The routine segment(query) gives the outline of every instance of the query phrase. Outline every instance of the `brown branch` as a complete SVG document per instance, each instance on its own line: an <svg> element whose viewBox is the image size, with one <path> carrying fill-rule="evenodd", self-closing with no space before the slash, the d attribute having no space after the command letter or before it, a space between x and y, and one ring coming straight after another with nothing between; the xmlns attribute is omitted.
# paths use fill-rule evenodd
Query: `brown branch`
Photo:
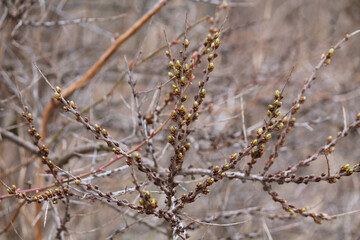
<svg viewBox="0 0 360 240"><path fill-rule="evenodd" d="M18 215L22 207L26 202L25 200L21 202L16 210L16 211L13 216L9 222L4 228L1 232L2 233L8 232L7 231L12 224L14 222Z"/></svg>
<svg viewBox="0 0 360 240"><path fill-rule="evenodd" d="M161 0L148 12L144 15L132 26L115 41L103 54L95 63L85 74L85 75L69 87L63 91L62 95L66 98L88 81L99 71L108 60L116 51L119 47L143 26L146 22L150 20L150 18L156 14L169 0ZM40 130L41 136L43 140L46 139L47 133L47 126L51 115L53 110L58 103L51 101L46 107L42 116L42 122Z"/></svg>

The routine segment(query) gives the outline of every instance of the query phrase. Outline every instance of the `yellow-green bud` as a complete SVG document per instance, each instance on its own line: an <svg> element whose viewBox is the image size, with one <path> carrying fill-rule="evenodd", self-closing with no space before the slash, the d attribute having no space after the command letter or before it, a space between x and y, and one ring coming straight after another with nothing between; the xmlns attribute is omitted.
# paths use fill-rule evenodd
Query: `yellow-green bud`
<svg viewBox="0 0 360 240"><path fill-rule="evenodd" d="M186 40L185 38L184 43L185 48L187 48L189 46L190 42L187 38Z"/></svg>
<svg viewBox="0 0 360 240"><path fill-rule="evenodd" d="M157 199L153 198L150 200L150 204L152 208L156 208L158 206Z"/></svg>
<svg viewBox="0 0 360 240"><path fill-rule="evenodd" d="M272 137L271 133L267 133L265 137L266 140L270 140Z"/></svg>
<svg viewBox="0 0 360 240"><path fill-rule="evenodd" d="M58 99L56 100L60 99L61 95L60 93L56 92L54 94L55 99Z"/></svg>
<svg viewBox="0 0 360 240"><path fill-rule="evenodd" d="M182 66L179 60L177 60L175 64L175 66L177 69L181 69Z"/></svg>
<svg viewBox="0 0 360 240"><path fill-rule="evenodd" d="M225 163L222 167L222 170L225 171L229 170L230 168L229 163Z"/></svg>
<svg viewBox="0 0 360 240"><path fill-rule="evenodd" d="M108 133L106 129L102 129L102 131L101 131L104 137L107 137L108 135Z"/></svg>
<svg viewBox="0 0 360 240"><path fill-rule="evenodd" d="M275 94L274 95L275 99L279 99L280 97L280 91L279 90L275 90Z"/></svg>
<svg viewBox="0 0 360 240"><path fill-rule="evenodd" d="M76 107L76 105L74 101L70 101L70 106L75 109Z"/></svg>
<svg viewBox="0 0 360 240"><path fill-rule="evenodd" d="M208 66L208 69L211 73L213 71L215 67L213 63L211 61Z"/></svg>
<svg viewBox="0 0 360 240"><path fill-rule="evenodd" d="M203 98L205 97L206 93L206 89L203 88L200 93L200 97Z"/></svg>
<svg viewBox="0 0 360 240"><path fill-rule="evenodd" d="M334 53L335 49L334 51L334 48L330 48L328 52L328 56L331 57Z"/></svg>

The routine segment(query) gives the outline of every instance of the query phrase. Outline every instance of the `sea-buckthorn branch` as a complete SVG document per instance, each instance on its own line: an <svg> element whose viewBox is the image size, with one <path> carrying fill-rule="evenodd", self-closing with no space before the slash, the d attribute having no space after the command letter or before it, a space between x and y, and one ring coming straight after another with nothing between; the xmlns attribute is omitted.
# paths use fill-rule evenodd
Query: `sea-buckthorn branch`
<svg viewBox="0 0 360 240"><path fill-rule="evenodd" d="M183 44L183 51L180 51L180 60L176 60L172 56L170 46L165 54L170 58L169 67L174 71L168 73L169 78L173 80L174 84L172 85L173 93L178 99L178 103L172 113L172 120L176 122L176 126L170 126L170 135L168 138L169 143L174 146L174 154L171 158L167 180L170 195L167 193L166 203L169 209L176 214L172 218L172 221L177 224L172 227L173 233L173 240L182 233L186 236L186 232L184 232L184 226L180 218L176 215L177 208L173 201L178 202L174 197L176 192L175 189L177 185L174 181L175 175L181 170L184 159L184 155L190 146L186 147L185 145L187 136L190 132L186 127L199 117L197 111L205 96L206 92L204 85L209 80L209 73L214 70L214 65L212 61L217 55L214 58L215 51L220 45L220 41L219 39L220 33L212 28L210 28L210 33L212 29L214 37L210 34L208 34L200 55L196 51L192 56L190 65L185 63L187 58L183 53L188 47L190 43L185 34ZM203 80L199 84L199 93L194 97L195 101L191 110L187 111L184 105L179 105L187 100L187 96L184 94L187 90L194 78L193 75L194 67L201 63L201 57L208 54L209 66L203 71ZM200 98L200 103L196 101Z"/></svg>
<svg viewBox="0 0 360 240"><path fill-rule="evenodd" d="M267 115L269 119L268 121L264 120L264 125L257 130L257 138L252 141L251 144L255 148L251 150L251 160L247 162L248 167L246 171L247 175L251 172L253 165L257 163L257 159L261 158L264 152L265 145L272 137L272 132L277 131L284 129L284 124L287 124L287 117L294 107L293 107L286 113L280 119L281 113L280 109L282 105L283 93L293 71L292 70L283 87L281 91L275 89L274 95L274 99L272 103L268 105ZM268 161L265 164L264 169L268 168L267 166L273 163L273 156L276 154L271 154ZM278 142L274 145L276 150L279 144L280 144L278 139ZM290 126L293 126L294 122L290 121Z"/></svg>
<svg viewBox="0 0 360 240"><path fill-rule="evenodd" d="M360 32L360 29L350 34L348 34L341 40L332 48L328 51L327 55L323 54L320 62L314 69L310 76L306 81L304 86L299 94L297 98L293 103L291 108L287 114L279 121L271 118L274 117L280 116L280 112L278 109L282 105L280 100L284 97L282 95L283 89L281 92L276 90L274 95L275 99L273 103L268 106L268 110L267 114L270 118L270 120L269 125L274 125L277 130L283 129L285 123L285 129L278 136L278 140L274 146L274 149L269 158L265 164L264 170L262 174L263 175L269 170L272 165L274 161L278 156L278 148L284 145L285 141L285 136L291 131L291 127L295 125L296 118L292 117L297 113L301 106L306 100L306 96L304 96L305 91L310 88L311 84L316 78L316 74L317 70L324 66L329 65L331 58L335 51L335 49L338 49L343 42L347 41L350 37ZM247 172L250 173L252 166L257 162L256 159L262 156L263 152L263 146L265 145L260 145L260 149L253 149L251 153L252 153L252 160L248 163L249 167ZM271 138L271 129L267 128L265 138ZM258 136L261 136L263 134L265 125L263 128L258 130ZM258 144L257 143L256 139L252 143ZM291 121L287 121L288 118Z"/></svg>
<svg viewBox="0 0 360 240"><path fill-rule="evenodd" d="M101 103L107 99L111 96L112 96L114 92L121 82L122 82L126 75L125 71L111 88L109 92L108 92L102 97L95 101L95 102L84 107L80 110L79 111L80 114L87 112L95 106ZM60 136L64 130L64 127L70 123L70 120L67 121L63 123L63 128L62 128L55 133L50 142L49 145L52 145ZM74 119L76 118L74 115Z"/></svg>
<svg viewBox="0 0 360 240"><path fill-rule="evenodd" d="M170 117L170 115L156 131L155 131L147 138L138 145L136 146L125 155L121 154L114 158L113 159L97 169L90 172L79 175L77 178L81 178L86 177L90 175L104 171L105 168L111 165L118 160L125 156L129 158L130 154L136 151L141 148L141 147L161 130L166 124L169 121ZM56 184L52 184L47 186L19 191L22 193L28 193L36 191L43 191L49 188L56 186ZM154 181L155 184L159 184L163 181L156 176L156 175L151 173L150 176ZM150 168L142 166L143 165L139 164L139 170L150 172ZM69 178L71 179L62 179L62 183L72 181L76 180L73 178ZM7 198L12 196L11 194L8 194L0 196L0 200L1 199ZM65 101L66 105L70 105L69 104L66 100L62 100ZM76 110L72 109L75 113L76 115ZM42 76L47 80L44 75ZM41 74L42 74L40 70L39 70ZM70 107L72 108L71 104ZM50 86L53 88L51 85ZM55 94L57 93L56 91Z"/></svg>
<svg viewBox="0 0 360 240"><path fill-rule="evenodd" d="M264 169L261 175L265 175L265 174L270 168L274 162L274 160L279 156L278 151L279 147L283 145L285 136L289 128L285 128L287 129L280 132L282 133L278 134L277 135L277 140L274 146L274 148L265 164ZM277 90L275 91L274 96L275 99L272 104L268 106L268 116L272 113L273 115L275 110L275 117L276 116L280 116L280 110L276 110L277 109L272 110L272 108L280 108L282 104L281 100L283 99L283 93L288 82L289 82L291 75L293 72L294 68L293 68L290 73L282 90L281 91ZM288 116L292 110L298 107L299 106L295 105L285 114L285 116L280 119L279 122L275 121L274 119L270 120L270 124L271 124L275 125L277 129L275 130L282 130L287 123ZM290 127L294 125L295 123L294 119L292 119L289 123ZM301 104L302 102L303 104L306 99L303 95L302 99Z"/></svg>
<svg viewBox="0 0 360 240"><path fill-rule="evenodd" d="M118 142L110 136L108 132L105 128L101 128L97 123L93 125L89 123L89 119L85 117L82 117L80 113L77 110L77 108L75 103L76 102L67 100L61 95L61 91L60 87L56 87L56 89L52 87L55 91L54 98L60 102L64 105L64 110L65 112L69 112L76 116L76 121L77 121L86 127L86 129L87 129L94 134L96 139L98 139L102 140L107 143L108 147L113 149L112 150L117 154L121 154L127 157L131 157L120 147L120 143Z"/></svg>
<svg viewBox="0 0 360 240"><path fill-rule="evenodd" d="M119 85L123 80L127 74L126 72L123 72L120 77L106 94L102 97L97 100L93 103L87 106L78 111L82 114L88 111L95 106L101 103L113 95L114 92ZM141 60L139 61L130 62L130 64L129 68L133 69L135 67L139 66L143 63L146 62L166 48L168 45L166 44L161 47L160 47L149 54ZM190 30L201 23L209 19L209 15L205 17L201 18L193 23L194 24L188 24L185 31L178 35L175 40L170 43L171 46L179 43L179 39L183 36L186 30ZM170 95L165 98L164 105L154 111L159 115L172 100L173 95ZM52 138L49 144L49 146L57 140L60 136L64 129L65 128L61 128ZM65 122L64 121L63 126L66 126L70 122L69 120ZM60 162L59 161L58 165L61 166L67 162L65 161L64 163Z"/></svg>
<svg viewBox="0 0 360 240"><path fill-rule="evenodd" d="M291 173L293 173L297 171L299 167L303 167L308 166L319 157L319 155L332 153L333 152L338 141L347 136L350 130L355 128L359 128L360 126L360 113L358 113L355 121L341 131L337 134L336 138L328 137L327 139L327 143L323 146L318 149L315 153L306 159L299 162L287 170L281 171L276 174L278 174L286 176Z"/></svg>
<svg viewBox="0 0 360 240"><path fill-rule="evenodd" d="M284 130L282 132L278 137L278 142L275 144L274 149L269 158L264 168L263 175L269 170L278 155L278 150L279 146L283 146L285 142L285 137L291 130L292 121L294 126L296 119L292 116L297 113L301 106L306 100L305 92L311 87L311 83L316 79L316 73L321 67L329 65L331 63L331 59L336 50L340 48L341 45L352 37L360 33L360 29L348 34L331 48L328 50L326 55L322 53L321 59L317 65L315 66L310 75L306 80L305 78L305 83L302 89L292 104L291 112L288 116L289 121L286 125Z"/></svg>
<svg viewBox="0 0 360 240"><path fill-rule="evenodd" d="M48 190L41 194L42 193L37 193L34 195L30 195L24 191L17 190L13 190L17 187L14 188L14 185L12 185L11 188L10 196L14 196L18 199L22 199L26 201L28 203L32 203L34 202L41 203L45 201L49 201L51 200L53 204L59 203L58 202L58 201L64 198L66 198L67 195L72 196L73 194L69 191L68 187L64 186L61 189L59 188Z"/></svg>
<svg viewBox="0 0 360 240"><path fill-rule="evenodd" d="M181 197L181 201L179 201L174 209L175 211L184 207L184 204L194 202L197 196L201 193L206 195L210 192L209 185L210 187L213 183L222 179L226 176L226 172L231 169L235 169L238 162L246 156L251 155L253 159L256 158L259 151L263 151L263 144L267 142L271 137L271 131L279 129L278 125L284 121L286 122L286 116L289 114L290 110L280 119L276 120L274 124L266 128L264 127L257 129L257 139L253 140L242 152L232 154L228 162L225 163L221 166L214 166L211 172L211 176L202 182L198 183L198 184L195 190L191 191L187 194L183 194ZM236 173L232 172L231 174L235 174L239 177L245 179L249 179L250 172L240 173ZM259 180L262 181L263 177L255 175L255 180ZM260 144L261 148L253 149ZM263 130L266 129L266 131Z"/></svg>
<svg viewBox="0 0 360 240"><path fill-rule="evenodd" d="M318 224L321 224L323 220L330 221L336 218L337 217L332 217L327 215L326 213L322 213L308 212L308 209L305 207L301 208L297 208L294 206L290 204L288 204L286 199L279 197L278 193L274 191L273 192L271 186L269 183L263 182L263 190L269 194L272 197L273 201L280 203L285 211L290 213L291 215L296 214L298 214L304 217L309 217L313 218L314 222Z"/></svg>
<svg viewBox="0 0 360 240"><path fill-rule="evenodd" d="M206 93L204 86L209 79L209 75L215 68L212 62L217 49L220 45L220 41L219 39L220 33L216 32L213 36L209 34L204 43L206 50L204 50L208 55L208 59L209 63L207 68L203 70L204 74L203 80L198 83L199 88L198 92L195 96L193 106L190 110L186 110L185 106L181 105L172 112L172 120L176 121L176 126L170 126L170 135L168 138L169 143L173 146L175 153L171 158L167 180L169 187L169 191L172 195L167 197L167 203L169 207L172 205L172 199L175 194L174 188L178 185L174 182L174 178L181 169L186 152L190 147L190 143L187 143L187 137L189 134L188 126L193 122L198 119L199 114L197 112L200 105L205 97ZM175 84L173 84L173 92L175 96L178 96L178 104L181 104L187 100L185 93L193 78L193 70L195 65L194 60L196 58L192 57L190 66L184 62L187 60L183 56L182 64L178 59L174 65L174 60L171 56L171 52L169 51L169 57L171 60L168 67L173 68L174 75L170 71L168 76L172 78L175 75ZM185 37L183 44L185 52L190 43Z"/></svg>
<svg viewBox="0 0 360 240"><path fill-rule="evenodd" d="M207 195L210 191L210 186L222 179L226 177L230 179L235 178L240 179L244 181L250 180L251 181L257 181L262 182L264 177L257 175L248 175L245 173L236 172L232 172L228 171L230 168L229 163L225 163L222 167L216 166L211 170L206 169L194 168L183 170L178 174L186 176L201 175L206 175L210 176L203 181L198 183L195 189L186 193L182 195L179 201L177 201L176 205L173 210L174 213L183 208L184 208L185 204L194 202L199 195L202 194ZM232 156L231 159L235 159L235 156Z"/></svg>
<svg viewBox="0 0 360 240"><path fill-rule="evenodd" d="M210 191L209 187L215 182L225 177L233 178L239 178L243 180L254 180L266 182L270 182L275 181L279 183L290 182L305 183L310 181L317 182L322 180L326 180L331 183L335 182L342 176L347 176L351 175L354 169L358 170L358 164L352 168L343 167L339 174L335 176L310 177L304 182L304 178L301 177L297 178L294 177L290 178L286 178L288 174L296 171L298 167L306 166L312 161L316 160L319 154L327 152L336 145L337 141L346 136L351 129L360 127L360 114L358 114L356 121L349 125L350 126L338 134L337 138L329 141L328 144L319 149L314 155L305 160L298 163L298 164L286 171L279 172L274 176L269 177L265 177L254 175L250 179L248 173L226 173L224 172L230 169L230 165L227 163L222 166L221 171L219 166L215 166L212 171L208 170L202 171L191 169L187 170L187 174L191 173L191 175L198 173L210 175L210 177L198 184L195 190L183 195L181 199L182 201L177 206L181 208L185 205L183 204L195 201L197 195L201 193L205 194ZM234 161L238 157L232 156L230 160Z"/></svg>
<svg viewBox="0 0 360 240"><path fill-rule="evenodd" d="M343 177L347 176L351 176L354 172L358 172L360 171L359 164L357 164L352 167L351 168L349 164L344 164L339 170L339 171L332 175L330 175L323 173L322 174L318 176L312 175L301 176L297 176L294 174L281 175L277 174L276 175L270 174L264 177L263 181L270 183L275 182L279 184L292 183L300 184L302 183L307 184L312 182L316 182L325 181L329 183L335 183Z"/></svg>
<svg viewBox="0 0 360 240"><path fill-rule="evenodd" d="M171 80L173 80L174 84L172 84L173 94L177 100L175 104L175 109L172 113L172 120L176 122L176 126L170 126L170 134L168 138L168 142L172 145L174 150L174 154L171 158L169 168L169 175L167 178L167 182L169 190L170 195L167 196L167 203L169 207L172 205L172 197L175 193L174 189L176 185L173 180L176 174L176 168L180 168L183 161L183 155L187 151L179 151L180 145L179 141L183 139L180 132L186 121L182 118L185 114L186 110L184 105L178 106L187 100L187 96L185 93L187 89L185 86L190 83L193 76L192 74L194 67L194 65L191 66L186 63L187 56L183 56L183 51L186 51L190 43L188 39L186 39L186 31L184 35L183 45L183 49L180 53L180 60L175 60L171 52L170 44L168 44L168 49L166 53L170 61L169 66L172 72L168 72L168 75ZM166 34L165 37L167 39Z"/></svg>
<svg viewBox="0 0 360 240"><path fill-rule="evenodd" d="M124 157L125 156L120 154L115 157L108 162L96 169L92 171L81 174L75 177L79 178L83 178L86 177L105 171L105 168L109 167L111 165ZM157 129L157 130L152 133L149 137L141 142L141 143L134 147L129 151L126 153L129 155L140 149L149 139L153 137L161 131L170 119L170 115ZM38 191L43 191L47 189L51 188L55 186L55 184L51 184L46 186L35 188L23 190L19 191L22 193L28 193ZM63 179L62 182L71 182L75 180L76 179L70 178L68 179ZM11 195L7 194L5 195L0 196L0 199L11 197ZM160 179L156 178L154 179L158 179L157 181Z"/></svg>
<svg viewBox="0 0 360 240"><path fill-rule="evenodd" d="M280 117L281 113L279 109L282 105L281 101L283 97L280 91L276 90L274 95L274 99L273 103L268 105L267 115L269 118L268 122L265 121L264 127L257 129L257 138L252 141L251 145L255 147L251 150L251 160L247 163L248 167L245 174L250 174L252 169L253 165L257 163L257 159L261 158L264 152L265 144L272 138L272 134L273 130L281 130L284 125L282 120L276 120L276 118Z"/></svg>
<svg viewBox="0 0 360 240"><path fill-rule="evenodd" d="M53 161L48 158L49 154L49 150L47 146L45 144L41 144L40 141L41 137L39 133L35 127L32 123L33 119L33 114L29 112L28 107L23 105L24 112L23 110L22 115L25 119L26 119L28 127L28 134L32 137L33 141L33 143L38 149L39 150L37 154L38 154L41 159L41 161L45 166L46 164L48 168L46 171L47 173L51 173L56 181L56 185L61 186L62 189L62 183L58 178L57 174L58 170L53 162Z"/></svg>
<svg viewBox="0 0 360 240"><path fill-rule="evenodd" d="M155 209L158 207L158 202L156 198L152 198L151 196L151 192L146 190L147 191L143 191L138 183L134 170L133 166L132 168L131 175L133 179L133 184L134 182L136 191L138 191L140 197L139 200L139 206L142 206L143 208L138 210L138 213L154 214Z"/></svg>
<svg viewBox="0 0 360 240"><path fill-rule="evenodd" d="M167 233L164 228L162 228L155 226L155 225L148 222L146 222L140 221L144 219L145 218L139 219L139 217L140 215L137 213L126 210L128 209L119 208L117 204L115 205L105 199L99 199L102 203L108 206L114 210L124 215L134 219L137 222L139 222L151 229L153 229L162 234L166 235ZM112 192L111 196L116 196L124 194L128 192L131 192L129 193L136 191L135 187L131 187L133 188L127 188L123 190ZM84 199L82 198L86 195L80 196L75 195L74 196L79 198L80 199ZM93 186L96 188L98 188L97 184Z"/></svg>
<svg viewBox="0 0 360 240"><path fill-rule="evenodd" d="M38 70L48 85L53 89L54 93L54 97L57 101L61 102L64 106L63 108L65 112L69 112L76 116L76 121L77 121L86 127L86 129L93 133L94 134L96 139L98 139L102 140L107 143L108 147L113 149L111 150L116 154L121 154L129 158L132 157L126 153L120 146L120 143L118 142L109 135L107 130L105 128L101 128L98 124L91 125L88 118L87 117L83 117L77 109L76 103L73 101L66 100L62 95L62 91L60 87L57 86L56 88L52 86L52 85L37 66L34 62L34 65Z"/></svg>
<svg viewBox="0 0 360 240"><path fill-rule="evenodd" d="M280 100L282 99L281 92L277 90L274 95L275 100L274 101L270 108L272 110L267 112L270 119L268 124L265 120L265 124L257 130L257 137L241 152L232 154L230 158L230 161L222 165L221 170L219 166L215 166L213 170L215 175L217 175L220 179L225 176L224 173L230 169L234 169L239 161L245 157L251 154L251 161L247 164L251 166L256 163L257 159L262 156L265 145L264 144L270 140L272 136L271 134L273 131L277 131L283 128L285 123L286 125L288 121L287 117L290 112L293 108L292 108L279 119L275 120L275 118L280 116L279 108L281 107L282 103ZM292 118L290 122L291 127L295 123ZM250 175L249 169L245 174Z"/></svg>
<svg viewBox="0 0 360 240"><path fill-rule="evenodd" d="M322 180L326 180L330 183L334 183L342 176L348 176L352 174L352 172L360 170L358 165L356 165L352 168L346 165L341 169L339 174L332 176L310 177L306 179L302 177L297 178L286 178L290 172L295 172L299 166L305 166L316 159L320 153L324 153L333 147L341 138L345 137L352 128L360 127L360 114L358 114L357 120L348 126L349 127L340 132L337 138L331 141L326 145L318 150L314 155L305 160L298 163L298 164L286 171L280 172L274 176L269 177L265 177L258 175L253 175L250 177L247 173L229 172L226 173L224 172L230 169L230 165L227 163L222 166L221 171L219 166L215 166L212 171L210 170L194 169L190 169L186 170L185 175L204 174L211 176L202 182L198 183L196 189L192 191L187 194L183 194L181 198L181 202L177 204L177 208L183 208L185 203L194 202L197 196L201 193L206 194L210 191L209 187L215 182L225 177L232 178L238 178L244 180L252 180L259 181L265 183L269 183L275 180L277 182L281 184L282 183L301 181L302 183L306 183L310 181L317 182ZM235 160L237 156L232 156L230 162ZM300 214L304 216L307 214Z"/></svg>

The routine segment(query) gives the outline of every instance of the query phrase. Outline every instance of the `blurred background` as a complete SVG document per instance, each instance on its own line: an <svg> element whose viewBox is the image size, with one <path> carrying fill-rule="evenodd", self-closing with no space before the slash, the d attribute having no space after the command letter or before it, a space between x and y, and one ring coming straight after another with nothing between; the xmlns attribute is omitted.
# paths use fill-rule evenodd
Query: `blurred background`
<svg viewBox="0 0 360 240"><path fill-rule="evenodd" d="M207 93L199 120L192 125L192 132L189 138L192 147L184 162L184 168L205 168L223 164L232 153L241 151L254 136L266 117L267 107L273 100L274 90L282 89L289 77L284 93L282 113L288 110L323 54L347 34L358 29L360 20L360 0L288 0L244 1L228 0L228 8L220 11L218 26L222 31L218 58L214 62L215 68L206 87ZM34 115L34 126L40 127L42 113L53 96L53 92L34 66L34 61L51 83L64 89L83 76L114 40L156 4L157 0L89 0L33 1L1 0L0 5L0 127L31 143L25 122L21 116L22 106L17 95L20 90L24 103ZM324 182L304 184L272 184L274 190L296 207L308 207L310 211L339 215L338 219L318 225L310 218L297 217L290 220L279 204L274 202L259 183L227 179L212 185L210 193L184 208L184 221L189 223L194 219L219 225L195 224L196 228L188 232L191 239L359 239L360 197L359 175L341 178L335 185ZM215 14L221 1L172 0L133 36L125 42L94 77L70 97L80 109L92 104L84 114L93 123L98 123L129 150L144 140L144 135L137 123L137 115L127 76L120 78L127 69L127 64L140 61L166 43L166 38L172 43L185 28L185 20L192 24L200 22L185 33L190 41L189 56L200 47L209 30L209 21L200 19ZM324 145L328 136L334 136L353 121L360 110L360 36L355 36L336 50L330 65L320 69L316 79L306 93L307 101L296 116L297 123L289 135L269 173L275 173L306 158ZM71 217L65 239L104 239L119 231L113 239L169 239L170 229L166 221L98 201L81 200L81 192L74 191L69 211ZM46 140L55 163L75 175L89 171L109 161L114 155L69 115L57 108L51 116ZM53 182L52 177L44 172L39 173L40 160L31 152L0 134L0 179L9 185L14 184L21 189L36 188L37 176L43 177L45 185ZM163 50L132 70L143 114L151 117L157 104L162 105L172 85L168 81L168 59ZM355 130L337 144L334 154L329 155L330 171L334 174L345 164L356 165L360 158L359 131ZM40 217L35 216L35 203L22 206L15 222L1 235L0 239L34 239L34 227ZM90 183L100 185L104 191L119 191L133 186L130 168L106 176L92 179ZM172 150L167 143L169 123L153 140L153 153L162 169L167 169ZM46 203L42 205L41 217L47 215L44 230L44 239L54 239L57 218L62 216L65 205L61 203L46 210ZM0 201L0 232L19 208L20 200L8 198ZM327 165L325 156L321 156L308 167L297 170L297 176L327 174ZM205 178L200 175L177 177L181 185L178 195L194 188L197 183ZM272 139L253 170L254 174L260 173L277 139ZM157 129L174 108L172 103L154 121L152 128ZM160 207L164 207L164 197L152 183L146 186L158 199ZM139 195L135 192L118 197L136 203ZM148 148L144 147L140 154L151 162L153 157ZM196 80L202 78L203 65L195 71ZM177 55L182 48L179 43L170 49ZM235 171L241 171L247 163L242 160ZM197 86L189 89L189 100L196 92ZM118 161L110 170L125 165L124 161ZM85 145L90 147L83 152L73 150ZM136 173L140 182L146 180L144 174ZM5 187L0 187L1 196L7 193ZM281 218L268 219L277 213ZM191 100L184 105L193 105ZM239 224L220 225L243 222Z"/></svg>

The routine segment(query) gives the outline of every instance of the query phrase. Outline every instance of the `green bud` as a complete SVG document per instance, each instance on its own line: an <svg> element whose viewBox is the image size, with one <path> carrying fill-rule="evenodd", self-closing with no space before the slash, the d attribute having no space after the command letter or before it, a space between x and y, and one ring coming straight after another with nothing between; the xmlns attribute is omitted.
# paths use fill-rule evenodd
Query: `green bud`
<svg viewBox="0 0 360 240"><path fill-rule="evenodd" d="M219 38L217 38L214 43L215 44L215 48L218 48L219 47L221 42Z"/></svg>
<svg viewBox="0 0 360 240"><path fill-rule="evenodd" d="M27 116L28 121L32 121L33 119L33 115L30 113L28 113Z"/></svg>
<svg viewBox="0 0 360 240"><path fill-rule="evenodd" d="M55 99L59 100L61 96L61 94L57 92L55 92L54 95Z"/></svg>
<svg viewBox="0 0 360 240"><path fill-rule="evenodd" d="M211 72L213 71L215 67L213 63L211 61L208 66L208 71Z"/></svg>
<svg viewBox="0 0 360 240"><path fill-rule="evenodd" d="M175 138L174 137L170 135L169 137L168 135L168 142L172 145L176 144L175 143Z"/></svg>
<svg viewBox="0 0 360 240"><path fill-rule="evenodd" d="M186 40L185 38L184 43L185 48L187 48L189 46L190 42L187 38Z"/></svg>
<svg viewBox="0 0 360 240"><path fill-rule="evenodd" d="M156 208L158 206L157 199L153 198L150 200L150 204L152 208Z"/></svg>
<svg viewBox="0 0 360 240"><path fill-rule="evenodd" d="M178 59L175 64L175 66L177 69L181 69L182 66L180 61Z"/></svg>
<svg viewBox="0 0 360 240"><path fill-rule="evenodd" d="M271 133L267 133L265 136L266 141L267 140L270 140L272 137Z"/></svg>
<svg viewBox="0 0 360 240"><path fill-rule="evenodd" d="M70 101L70 106L75 109L76 107L76 105L74 101Z"/></svg>
<svg viewBox="0 0 360 240"><path fill-rule="evenodd" d="M222 170L225 171L229 170L230 168L230 167L229 163L225 163L222 167Z"/></svg>
<svg viewBox="0 0 360 240"><path fill-rule="evenodd" d="M279 90L275 90L275 91L274 95L275 99L279 99L280 97L280 91Z"/></svg>
<svg viewBox="0 0 360 240"><path fill-rule="evenodd" d="M101 131L104 137L107 137L108 135L108 133L106 129L102 129L102 131Z"/></svg>
<svg viewBox="0 0 360 240"><path fill-rule="evenodd" d="M186 77L184 76L182 77L181 78L179 82L181 86L185 86L186 82Z"/></svg>
<svg viewBox="0 0 360 240"><path fill-rule="evenodd" d="M175 76L179 77L180 75L180 71L179 70L175 68L174 71Z"/></svg>
<svg viewBox="0 0 360 240"><path fill-rule="evenodd" d="M188 64L185 64L184 67L184 71L187 72L189 71L190 67Z"/></svg>
<svg viewBox="0 0 360 240"><path fill-rule="evenodd" d="M330 48L328 52L328 55L329 57L333 55L335 50L333 49L335 48Z"/></svg>
<svg viewBox="0 0 360 240"><path fill-rule="evenodd" d="M203 98L205 97L206 93L206 89L203 88L200 93L200 97Z"/></svg>

